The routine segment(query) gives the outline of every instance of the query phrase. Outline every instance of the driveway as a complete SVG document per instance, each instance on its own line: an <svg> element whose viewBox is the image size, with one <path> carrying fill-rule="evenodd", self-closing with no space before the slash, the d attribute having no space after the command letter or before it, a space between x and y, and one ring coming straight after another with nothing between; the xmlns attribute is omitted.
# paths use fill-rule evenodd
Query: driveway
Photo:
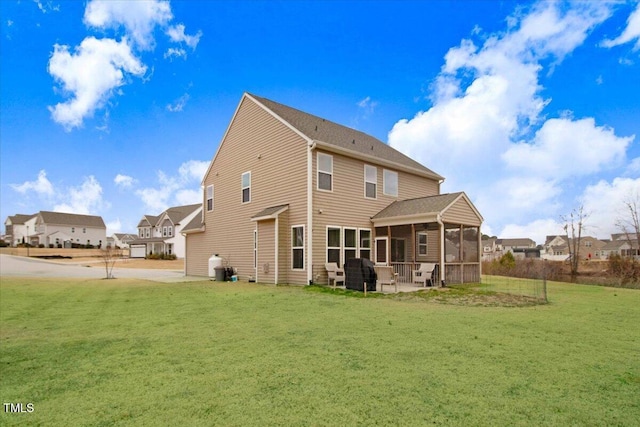
<svg viewBox="0 0 640 427"><path fill-rule="evenodd" d="M75 264L61 263L39 259L0 254L0 277L49 277L72 278L89 278L98 279L107 277L104 264L96 263L91 266ZM114 278L132 278L163 282L178 282L207 280L207 278L185 276L183 271L155 269L113 268L113 274Z"/></svg>

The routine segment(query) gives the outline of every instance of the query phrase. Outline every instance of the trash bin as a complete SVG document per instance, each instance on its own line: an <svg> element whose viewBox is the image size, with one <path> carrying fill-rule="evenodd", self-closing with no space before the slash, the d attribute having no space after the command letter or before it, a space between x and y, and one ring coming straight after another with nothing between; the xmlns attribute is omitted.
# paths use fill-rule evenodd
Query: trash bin
<svg viewBox="0 0 640 427"><path fill-rule="evenodd" d="M225 281L226 270L227 269L221 266L217 266L216 268L215 266L215 280L218 281Z"/></svg>

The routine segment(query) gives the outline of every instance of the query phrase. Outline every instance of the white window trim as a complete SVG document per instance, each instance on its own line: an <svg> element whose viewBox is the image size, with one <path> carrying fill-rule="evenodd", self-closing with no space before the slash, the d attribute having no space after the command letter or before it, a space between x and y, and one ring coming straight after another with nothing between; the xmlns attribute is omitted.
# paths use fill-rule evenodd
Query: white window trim
<svg viewBox="0 0 640 427"><path fill-rule="evenodd" d="M327 225L325 235L325 262L328 263L330 262L328 258L328 252L330 249L339 251L339 256L338 267L342 266L342 237L343 239L342 227L333 225ZM335 229L339 230L340 234L339 241L339 246L329 246L329 234L328 236L329 229Z"/></svg>
<svg viewBox="0 0 640 427"><path fill-rule="evenodd" d="M359 258L362 258L361 253L362 250L368 250L369 252L369 259L373 261L371 258L373 258L373 246L372 248L373 239L372 230L368 228L358 228L357 231L357 254ZM368 231L369 233L369 247L362 247L361 244L361 237L360 235L361 231Z"/></svg>
<svg viewBox="0 0 640 427"><path fill-rule="evenodd" d="M364 167L364 198L369 199L373 200L377 199L377 167L375 166L365 164ZM367 196L367 183L371 183L375 185L375 193L374 197L371 197ZM367 180L367 168L373 169L374 173L375 171L375 176L373 181L371 181Z"/></svg>
<svg viewBox="0 0 640 427"><path fill-rule="evenodd" d="M358 249L359 244L358 239L359 241L359 236L358 229L354 227L342 227L341 254L343 262L346 262L346 250L352 250L355 252L355 256L358 257L359 254ZM346 247L346 230L350 230L355 231L355 247Z"/></svg>
<svg viewBox="0 0 640 427"><path fill-rule="evenodd" d="M316 175L317 187L316 185L318 191L329 192L333 192L334 187L333 172L333 156L325 153L317 152L316 160L317 170L317 177ZM331 176L331 189L329 190L320 188L320 173L327 174ZM331 171L325 171L320 169L320 158L322 155L331 159Z"/></svg>
<svg viewBox="0 0 640 427"><path fill-rule="evenodd" d="M292 245L291 250L291 269L295 271L306 271L305 248L305 242L306 238L305 229L305 224L300 224L291 226ZM303 238L302 246L293 246L294 228L302 228ZM302 249L302 255L303 253L302 261L303 259L303 264L302 268L294 268L294 249Z"/></svg>
<svg viewBox="0 0 640 427"><path fill-rule="evenodd" d="M251 171L248 171L241 174L241 202L242 204L246 204L250 203L252 198L251 191ZM249 185L247 186L243 186L243 179L245 175L249 175ZM244 190L248 188L249 190L249 197L248 201L244 201Z"/></svg>
<svg viewBox="0 0 640 427"><path fill-rule="evenodd" d="M205 200L207 212L210 212L214 210L214 185L208 185L206 188ZM210 210L208 205L209 205L208 201L211 200L211 208ZM209 193L209 189L210 191L210 196Z"/></svg>
<svg viewBox="0 0 640 427"><path fill-rule="evenodd" d="M383 194L389 196L397 197L399 192L399 179L398 172L396 171L391 170L387 169L383 169ZM396 194L394 194L387 192L387 182L386 175L387 171L389 173L395 174L396 178Z"/></svg>
<svg viewBox="0 0 640 427"><path fill-rule="evenodd" d="M428 256L428 235L427 231L418 231L416 234L416 257L424 257ZM422 236L423 234L425 237L426 242L423 244L420 243L420 238L418 237ZM420 253L420 249L421 245L425 247L425 253L423 254Z"/></svg>

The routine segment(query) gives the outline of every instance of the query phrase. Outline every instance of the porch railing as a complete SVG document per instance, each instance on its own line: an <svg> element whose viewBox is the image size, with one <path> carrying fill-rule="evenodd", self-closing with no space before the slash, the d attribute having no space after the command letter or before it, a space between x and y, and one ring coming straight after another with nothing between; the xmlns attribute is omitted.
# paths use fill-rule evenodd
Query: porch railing
<svg viewBox="0 0 640 427"><path fill-rule="evenodd" d="M446 283L477 283L481 281L480 276L480 263L445 263L445 279ZM402 283L412 283L412 271L419 269L421 263L407 262L392 262L391 265L394 269L394 272L398 274L398 280Z"/></svg>

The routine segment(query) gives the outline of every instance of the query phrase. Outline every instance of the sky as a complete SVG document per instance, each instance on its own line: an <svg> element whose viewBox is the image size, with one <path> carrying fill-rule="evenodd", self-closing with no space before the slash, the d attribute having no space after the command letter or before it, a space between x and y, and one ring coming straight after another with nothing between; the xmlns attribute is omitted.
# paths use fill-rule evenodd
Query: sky
<svg viewBox="0 0 640 427"><path fill-rule="evenodd" d="M0 5L0 217L46 210L97 215L104 219L108 232L134 232L143 214L158 215L168 207L202 202L200 183L244 92L252 93L368 133L413 158L446 178L441 192L465 191L483 216L483 233L504 238L530 237L541 245L547 235L564 234L562 218L583 206L587 216L584 234L608 239L624 213L624 202L640 195L640 5L639 1L540 2L451 0L447 1L300 1L111 1L1 0Z"/></svg>

